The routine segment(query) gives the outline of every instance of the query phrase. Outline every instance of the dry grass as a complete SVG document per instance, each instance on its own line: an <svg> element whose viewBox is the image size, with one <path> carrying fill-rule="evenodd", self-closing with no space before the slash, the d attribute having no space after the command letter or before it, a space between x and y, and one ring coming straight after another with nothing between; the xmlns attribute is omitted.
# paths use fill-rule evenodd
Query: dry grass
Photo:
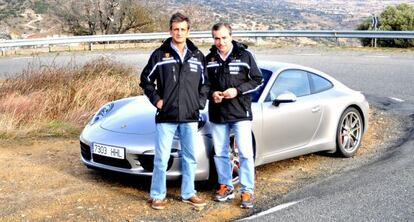
<svg viewBox="0 0 414 222"><path fill-rule="evenodd" d="M7 80L0 82L0 138L7 138L46 135L61 136L77 135L90 117L97 109L108 101L141 94L138 84L139 84L135 69L107 58L103 57L81 66L70 64L60 68L55 65L42 66L39 70L30 68L22 72L18 77L5 79Z"/></svg>

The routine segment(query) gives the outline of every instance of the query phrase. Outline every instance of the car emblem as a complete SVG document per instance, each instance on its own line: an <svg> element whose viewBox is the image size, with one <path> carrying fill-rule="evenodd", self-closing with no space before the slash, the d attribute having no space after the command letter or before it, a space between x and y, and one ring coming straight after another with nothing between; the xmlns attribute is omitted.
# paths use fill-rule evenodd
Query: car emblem
<svg viewBox="0 0 414 222"><path fill-rule="evenodd" d="M124 128L127 128L127 125L125 124L121 126L122 130Z"/></svg>

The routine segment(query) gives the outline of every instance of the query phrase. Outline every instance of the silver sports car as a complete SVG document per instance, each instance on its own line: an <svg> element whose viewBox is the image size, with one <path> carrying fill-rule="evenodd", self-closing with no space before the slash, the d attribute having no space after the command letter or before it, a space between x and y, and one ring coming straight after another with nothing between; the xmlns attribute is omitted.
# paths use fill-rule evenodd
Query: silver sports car
<svg viewBox="0 0 414 222"><path fill-rule="evenodd" d="M369 105L364 95L347 87L330 76L317 70L292 64L273 62L264 62L259 64L265 83L262 88L252 94L252 102L253 119L252 130L255 155L255 164L260 165L319 151L325 151L338 154L345 157L350 157L355 154L360 144L362 137L368 126ZM99 109L86 126L80 136L81 160L87 167L139 175L151 176L153 167L155 127L154 117L156 110L145 96L138 96L110 102ZM200 115L196 154L198 162L196 174L196 180L206 180L215 176L215 168L213 158L214 154L208 119L207 107ZM179 138L177 134L171 147L171 155L169 160L167 178L176 179L180 177L181 155ZM231 154L234 171L234 181L238 180L238 159L237 144L230 138L229 150Z"/></svg>

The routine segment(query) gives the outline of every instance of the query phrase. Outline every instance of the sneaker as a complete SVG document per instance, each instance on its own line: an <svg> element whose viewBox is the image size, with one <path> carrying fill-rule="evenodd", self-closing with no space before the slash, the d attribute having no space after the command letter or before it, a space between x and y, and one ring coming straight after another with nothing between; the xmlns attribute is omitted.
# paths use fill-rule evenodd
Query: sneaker
<svg viewBox="0 0 414 222"><path fill-rule="evenodd" d="M215 199L214 200L218 202L223 202L232 199L234 199L235 196L232 189L225 185L221 184L220 187L220 188L216 193Z"/></svg>
<svg viewBox="0 0 414 222"><path fill-rule="evenodd" d="M242 200L240 207L246 209L253 208L253 201L254 199L253 194L252 194L248 192L242 192L241 197L241 202Z"/></svg>
<svg viewBox="0 0 414 222"><path fill-rule="evenodd" d="M152 199L149 201L151 204L151 206L153 209L160 210L164 209L166 205L167 201L166 199Z"/></svg>
<svg viewBox="0 0 414 222"><path fill-rule="evenodd" d="M182 199L183 202L188 203L194 206L198 207L202 207L206 206L206 202L202 199L199 197L195 195L194 194L191 198L187 199Z"/></svg>

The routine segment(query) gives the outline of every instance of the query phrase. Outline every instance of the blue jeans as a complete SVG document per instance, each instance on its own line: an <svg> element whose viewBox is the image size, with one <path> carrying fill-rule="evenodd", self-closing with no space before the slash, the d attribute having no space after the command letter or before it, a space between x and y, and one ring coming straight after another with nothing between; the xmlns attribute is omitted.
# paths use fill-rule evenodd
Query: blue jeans
<svg viewBox="0 0 414 222"><path fill-rule="evenodd" d="M232 183L232 169L229 155L230 151L230 143L229 139L230 135L230 130L232 129L234 133L236 143L238 148L239 154L240 168L239 175L241 187L240 192L249 192L253 194L254 190L254 156L252 142L251 125L251 121L239 121L239 122L219 124L211 123L211 126L213 139L215 154L214 158L218 175L218 182L227 186L233 189L234 187Z"/></svg>
<svg viewBox="0 0 414 222"><path fill-rule="evenodd" d="M195 195L194 180L197 163L194 151L195 148L197 128L197 122L193 122L189 123L160 123L156 124L156 141L153 173L150 192L150 197L153 199L164 199L166 196L166 172L168 164L168 161L170 157L172 144L175 133L178 130L180 136L181 154L182 154L181 161L181 171L182 175L181 192L181 196L183 199L187 199Z"/></svg>

